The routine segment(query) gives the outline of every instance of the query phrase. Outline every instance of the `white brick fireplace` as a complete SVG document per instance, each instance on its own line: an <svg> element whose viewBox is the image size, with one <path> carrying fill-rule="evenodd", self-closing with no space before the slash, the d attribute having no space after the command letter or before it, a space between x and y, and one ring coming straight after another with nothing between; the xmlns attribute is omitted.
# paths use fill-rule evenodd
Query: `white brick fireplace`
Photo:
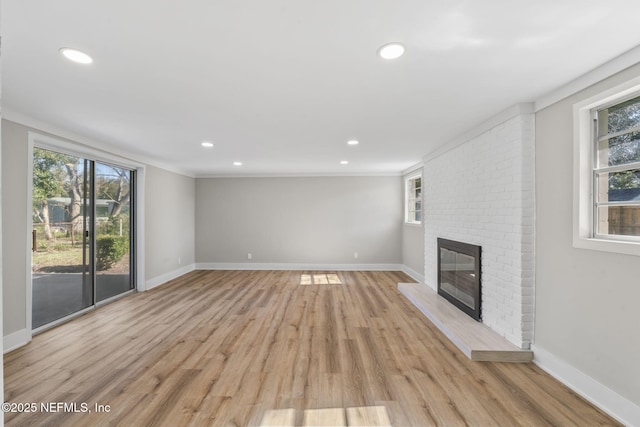
<svg viewBox="0 0 640 427"><path fill-rule="evenodd" d="M438 152L425 157L423 174L425 242L425 282L435 290L437 286L437 237L482 246L482 313L483 323L519 347L528 349L533 337L534 282L534 117L532 104L519 104L505 111L464 136L452 142Z"/></svg>

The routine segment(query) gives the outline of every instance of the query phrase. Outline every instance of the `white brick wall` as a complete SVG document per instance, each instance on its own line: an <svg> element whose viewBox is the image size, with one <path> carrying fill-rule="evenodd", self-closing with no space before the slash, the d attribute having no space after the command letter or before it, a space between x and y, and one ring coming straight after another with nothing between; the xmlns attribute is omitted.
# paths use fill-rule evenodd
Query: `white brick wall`
<svg viewBox="0 0 640 427"><path fill-rule="evenodd" d="M527 349L533 337L534 276L534 150L534 114L519 112L440 156L424 161L425 281L430 286L437 289L437 239L439 237L482 246L482 315L484 323L516 345Z"/></svg>

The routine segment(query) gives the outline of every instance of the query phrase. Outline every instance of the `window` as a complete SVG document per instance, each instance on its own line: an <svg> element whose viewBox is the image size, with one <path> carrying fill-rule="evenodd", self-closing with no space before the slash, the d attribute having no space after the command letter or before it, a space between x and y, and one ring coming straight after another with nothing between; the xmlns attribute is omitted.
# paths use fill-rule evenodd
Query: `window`
<svg viewBox="0 0 640 427"><path fill-rule="evenodd" d="M407 178L405 182L405 222L412 224L421 224L422 210L422 187L421 183L422 179L421 173L416 175L412 175Z"/></svg>
<svg viewBox="0 0 640 427"><path fill-rule="evenodd" d="M640 255L640 78L634 80L588 99L574 106L575 139L574 144L574 246L580 248Z"/></svg>
<svg viewBox="0 0 640 427"><path fill-rule="evenodd" d="M595 138L594 139L594 170L593 174L594 186L594 235L606 238L625 236L640 237L640 96L629 100L599 109L593 112Z"/></svg>

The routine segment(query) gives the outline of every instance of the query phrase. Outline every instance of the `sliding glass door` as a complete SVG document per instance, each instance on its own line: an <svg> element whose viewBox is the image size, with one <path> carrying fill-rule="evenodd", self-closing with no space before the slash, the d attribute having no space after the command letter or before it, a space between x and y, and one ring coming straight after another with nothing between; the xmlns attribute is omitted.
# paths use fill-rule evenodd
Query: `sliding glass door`
<svg viewBox="0 0 640 427"><path fill-rule="evenodd" d="M34 147L33 154L32 307L32 328L37 329L134 289L134 277L133 246L134 186L135 172L128 169L46 149Z"/></svg>
<svg viewBox="0 0 640 427"><path fill-rule="evenodd" d="M133 289L132 234L132 204L133 172L129 170L115 166L95 162L95 211L96 261L95 265L96 277L96 301L100 302L108 299Z"/></svg>
<svg viewBox="0 0 640 427"><path fill-rule="evenodd" d="M33 160L33 200L32 261L32 325L34 329L86 308L94 304L94 299L91 269L87 214L89 203L89 191L90 162L81 158L34 147Z"/></svg>

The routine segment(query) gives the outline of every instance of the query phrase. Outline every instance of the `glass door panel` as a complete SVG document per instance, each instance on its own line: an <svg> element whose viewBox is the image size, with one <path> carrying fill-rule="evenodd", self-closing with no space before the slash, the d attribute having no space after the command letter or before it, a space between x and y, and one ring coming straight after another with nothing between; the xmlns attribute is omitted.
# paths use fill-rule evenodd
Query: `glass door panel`
<svg viewBox="0 0 640 427"><path fill-rule="evenodd" d="M133 289L132 260L132 202L133 174L130 170L110 165L95 162L95 210L96 262L96 302L100 302Z"/></svg>
<svg viewBox="0 0 640 427"><path fill-rule="evenodd" d="M32 211L33 219L32 242L33 257L32 266L32 327L35 329L93 305L93 284L92 280L88 232L89 192L90 162L81 158L34 147L33 158L33 202Z"/></svg>

